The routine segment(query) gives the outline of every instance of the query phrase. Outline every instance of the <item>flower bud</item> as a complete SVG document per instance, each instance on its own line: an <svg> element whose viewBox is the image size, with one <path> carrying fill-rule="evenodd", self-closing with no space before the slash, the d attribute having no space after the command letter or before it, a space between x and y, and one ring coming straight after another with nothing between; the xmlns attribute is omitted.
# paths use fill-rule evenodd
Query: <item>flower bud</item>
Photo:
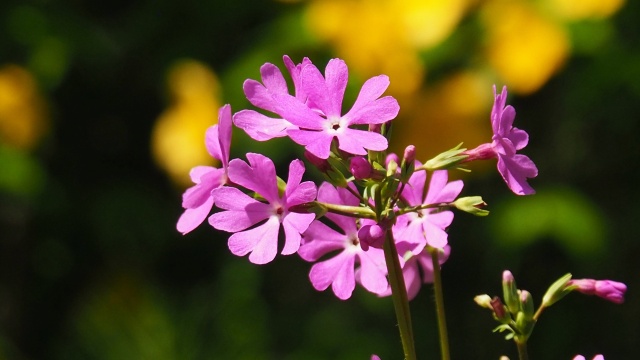
<svg viewBox="0 0 640 360"><path fill-rule="evenodd" d="M595 294L600 297L615 303L620 304L624 302L624 294L627 290L627 286L623 283L610 280L602 280L600 281L596 281L595 288Z"/></svg>
<svg viewBox="0 0 640 360"><path fill-rule="evenodd" d="M400 180L403 182L407 182L415 170L415 159L416 153L415 155L416 150L414 145L410 145L405 148L402 160L400 170Z"/></svg>
<svg viewBox="0 0 640 360"><path fill-rule="evenodd" d="M495 318L502 323L507 324L511 322L511 318L505 306L499 297L496 296L491 299L490 305L493 311Z"/></svg>
<svg viewBox="0 0 640 360"><path fill-rule="evenodd" d="M510 313L515 315L520 309L520 301L516 285L515 280L512 274L509 270L505 270L502 277L503 297L505 301L507 307Z"/></svg>
<svg viewBox="0 0 640 360"><path fill-rule="evenodd" d="M482 295L478 295L474 298L474 302L480 306L488 309L493 310L493 308L491 304L492 299L488 294L484 294Z"/></svg>
<svg viewBox="0 0 640 360"><path fill-rule="evenodd" d="M569 284L572 274L568 273L563 276L554 282L549 288L543 297L541 306L546 307L550 306L565 296L573 290L573 288L568 288Z"/></svg>
<svg viewBox="0 0 640 360"><path fill-rule="evenodd" d="M523 290L521 291L520 292L520 297L521 310L525 315L526 316L530 318L533 318L535 310L532 296L531 295L528 291L524 290Z"/></svg>
<svg viewBox="0 0 640 360"><path fill-rule="evenodd" d="M487 206L480 196L470 196L468 197L463 197L456 199L453 203L454 207L455 207L459 210L467 212L473 215L480 216L486 216L490 212L481 208Z"/></svg>
<svg viewBox="0 0 640 360"><path fill-rule="evenodd" d="M516 341L522 342L526 342L526 341L530 336L536 322L533 318L526 315L523 311L519 311L516 316L515 326L517 330Z"/></svg>
<svg viewBox="0 0 640 360"><path fill-rule="evenodd" d="M596 282L596 295L618 304L624 303L624 293L626 292L627 288L625 284L619 282L608 280L605 280Z"/></svg>
<svg viewBox="0 0 640 360"><path fill-rule="evenodd" d="M371 177L372 167L370 163L364 157L360 156L355 156L350 159L350 170L353 175L355 179L362 180Z"/></svg>
<svg viewBox="0 0 640 360"><path fill-rule="evenodd" d="M448 150L425 162L421 168L426 170L431 171L442 169L448 169L455 166L469 156L463 154L467 149L459 147L463 144L459 144L459 145L452 149Z"/></svg>
<svg viewBox="0 0 640 360"><path fill-rule="evenodd" d="M360 241L360 247L365 251L369 250L369 246L376 248L382 249L384 244L385 236L385 229L377 224L373 224L369 225L365 225L360 228L358 232L358 237Z"/></svg>

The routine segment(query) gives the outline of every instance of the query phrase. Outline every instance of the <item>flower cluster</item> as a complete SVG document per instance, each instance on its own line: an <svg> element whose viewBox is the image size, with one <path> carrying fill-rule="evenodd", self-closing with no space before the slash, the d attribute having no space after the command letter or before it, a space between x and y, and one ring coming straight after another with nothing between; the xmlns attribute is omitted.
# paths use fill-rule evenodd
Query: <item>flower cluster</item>
<svg viewBox="0 0 640 360"><path fill-rule="evenodd" d="M308 277L318 291L331 287L339 299L350 298L357 281L370 292L383 296L390 293L383 245L387 238L396 245L410 299L416 295L421 284L430 282L433 266L426 248L439 250L441 264L450 252L446 230L453 220L452 207L475 213L487 213L479 208L483 201L470 202L458 197L463 187L462 180L449 181L446 168L472 156L459 152L434 168L415 160L415 148L409 145L402 158L385 152L388 146L387 134L390 122L399 112L398 102L392 96L382 96L389 85L389 78L383 74L365 81L350 110L343 114L342 105L348 78L348 69L343 60L330 59L323 73L307 58L297 65L286 55L283 60L294 87L290 92L284 75L277 66L267 63L260 68L261 81L246 79L243 88L249 102L265 113L250 109L232 112L229 104L220 109L218 123L207 130L205 144L210 154L221 162L221 168L197 166L190 172L194 185L182 195L184 212L177 223L177 229L185 235L207 219L214 228L232 233L228 241L230 251L237 256L249 255L249 261L263 265L275 259L281 228L284 234L281 255L297 253L305 260L315 262ZM304 148L307 159L325 175L326 180L317 188L312 182L302 182L305 166L301 160L291 161L287 182L277 176L273 162L262 154L246 153L246 160L230 158L231 132L232 125L242 129L254 140L263 141L278 137L287 137ZM493 126L501 134L511 130ZM505 106L502 98L496 101L498 107ZM221 210L210 214L213 207Z"/></svg>
<svg viewBox="0 0 640 360"><path fill-rule="evenodd" d="M293 85L291 92L284 75L277 66L267 63L260 68L261 81L246 79L243 88L248 101L261 111L249 109L233 113L229 104L219 110L218 124L206 130L205 144L209 154L222 163L220 168L200 166L193 168L190 175L194 185L185 191L182 204L184 211L177 224L178 231L186 234L207 220L213 228L231 233L227 243L231 252L256 264L265 264L274 260L279 250L282 255L298 254L304 261L313 262L308 276L314 288L322 292L330 287L339 299L350 299L357 283L370 292L380 296L393 295L406 357L413 358L408 307L408 301L416 296L422 285L433 282L438 290L440 267L451 253L447 230L454 220L454 209L481 216L489 214L480 196L459 197L463 189L462 180L450 181L448 170L471 161L497 158L497 167L508 187L516 194L527 195L535 193L526 180L537 176L538 171L532 160L518 152L528 144L528 133L514 127L515 110L506 104L506 86L498 95L494 86L494 103L490 119L494 134L491 141L472 150L456 147L423 162L416 160L416 147L408 145L401 156L387 152L390 123L399 113L399 104L392 96L383 96L389 85L389 77L381 75L366 80L349 112L342 111L348 76L347 65L340 59L330 59L323 73L306 57L298 65L284 55L284 63ZM512 274L506 270L503 275L504 300L486 295L476 297L477 303L490 309L500 324L495 330L504 331L520 345L526 342L541 312L573 290L602 297L616 303L622 303L626 285L614 281L574 280L567 274L554 283L546 293L539 308L535 311L531 293L517 288ZM319 187L312 181L303 181L305 163L299 159L291 160L286 181L277 175L274 162L263 154L247 153L244 159L230 159L233 124L258 142L285 136L304 148L305 158L325 176ZM437 307L443 301L436 296Z"/></svg>

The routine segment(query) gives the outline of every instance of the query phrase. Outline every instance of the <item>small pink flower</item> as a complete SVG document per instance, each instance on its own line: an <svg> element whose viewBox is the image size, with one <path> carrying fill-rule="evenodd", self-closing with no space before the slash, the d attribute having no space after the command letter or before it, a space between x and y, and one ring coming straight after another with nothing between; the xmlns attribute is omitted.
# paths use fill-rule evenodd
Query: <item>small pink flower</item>
<svg viewBox="0 0 640 360"><path fill-rule="evenodd" d="M328 159L333 140L337 138L339 150L355 155L367 155L367 150L382 151L388 147L387 139L379 133L358 129L353 126L382 124L396 117L399 111L399 106L396 100L390 96L380 97L389 85L389 77L382 75L371 78L365 82L352 108L344 116L341 110L348 77L347 65L340 59L331 59L326 67L324 76L308 59L296 66L285 56L285 62L294 81L296 96L290 95L281 72L274 65L267 63L261 68L262 84L254 80L246 80L244 87L246 96L253 105L278 115L281 118L272 118L251 110L240 111L234 117L234 123L254 139L261 141L286 135L299 144L305 146L307 151L322 159Z"/></svg>
<svg viewBox="0 0 640 360"><path fill-rule="evenodd" d="M247 153L248 164L238 158L229 162L229 179L235 184L255 192L264 198L267 203L256 200L234 187L226 187L215 189L212 193L216 200L216 206L224 210L209 217L209 222L214 228L235 233L228 239L228 246L233 254L240 256L250 253L249 260L256 264L264 264L273 260L277 252L279 231L281 223L285 234L285 243L281 253L287 255L295 253L300 245L301 235L314 219L316 215L290 212L290 207L315 200L316 188L312 182L301 182L304 166L301 160L293 160L289 167L289 176L284 193L281 197L278 190L275 166L270 159L260 154ZM263 221L261 225L253 226Z"/></svg>
<svg viewBox="0 0 640 360"><path fill-rule="evenodd" d="M315 289L321 291L326 290L330 285L337 298L344 300L350 298L355 288L356 281L369 291L378 294L384 292L388 287L384 254L381 249L370 248L365 252L361 246L361 241L358 236L357 222L355 218L335 214L327 212L326 217L334 223L340 230L335 230L319 221L313 221L303 235L303 242L298 252L303 259L310 262L316 261L328 254L334 253L335 255L313 265L309 274L310 280ZM345 188L336 188L325 181L318 190L318 201L353 206L359 205L359 200Z"/></svg>
<svg viewBox="0 0 640 360"><path fill-rule="evenodd" d="M211 191L224 185L228 182L228 174L229 156L232 132L232 122L231 107L227 104L219 109L218 124L211 126L207 131L205 137L205 146L211 156L221 162L221 168L216 168L208 166L198 166L193 168L190 173L191 178L195 185L187 189L183 195L183 201L182 205L185 210L178 220L177 226L177 230L184 234L188 233L200 225L209 214L215 202L215 198Z"/></svg>
<svg viewBox="0 0 640 360"><path fill-rule="evenodd" d="M527 178L535 178L538 174L538 169L531 159L525 155L516 153L528 145L528 133L512 126L516 113L513 107L506 104L507 90L506 85L500 94L496 94L496 88L494 84L494 103L491 115L491 122L493 131L492 142L480 145L474 149L464 152L468 156L464 161L484 160L494 158L498 159L497 169L510 189L517 195L527 195L534 194L535 190L527 183Z"/></svg>
<svg viewBox="0 0 640 360"><path fill-rule="evenodd" d="M416 243L421 246L413 250L415 254L420 253L426 244L436 248L443 248L448 244L446 229L452 222L454 215L451 211L441 211L429 208L399 216L393 230L396 241L404 241ZM402 197L408 205L415 206L426 204L435 204L454 201L463 188L463 182L459 180L448 182L448 174L446 170L433 171L426 196L423 195L426 182L426 171L420 171L413 173L402 193Z"/></svg>

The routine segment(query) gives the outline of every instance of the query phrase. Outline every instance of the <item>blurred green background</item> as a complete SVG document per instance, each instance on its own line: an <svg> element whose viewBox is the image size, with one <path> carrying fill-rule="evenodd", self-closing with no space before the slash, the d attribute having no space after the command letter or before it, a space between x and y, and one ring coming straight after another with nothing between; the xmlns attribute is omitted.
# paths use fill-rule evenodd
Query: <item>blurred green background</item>
<svg viewBox="0 0 640 360"><path fill-rule="evenodd" d="M350 301L339 301L330 291L316 292L308 281L309 265L296 256L278 257L273 263L258 267L229 253L225 234L204 225L184 237L175 230L190 167L211 162L203 147L204 130L217 121L217 107L229 102L235 111L249 107L241 88L245 78L259 79L259 66L268 61L281 67L284 53L298 63L306 55L322 69L330 57L344 58L351 72L348 99L353 100L364 79L384 72L392 78L388 93L400 101L401 111L395 125L393 142L396 152L413 143L424 160L463 141L468 148L490 140L491 84L507 84L517 113L516 126L530 132L530 143L524 152L537 163L540 175L530 182L538 194L519 198L508 191L491 163L474 166L472 174L455 174L466 179L464 195L483 195L492 213L487 219L458 214L450 230L451 257L442 270L454 359L497 359L502 353L515 358L515 346L490 331L496 326L489 313L472 302L477 294L499 295L501 270L511 269L521 288L529 289L538 303L549 284L568 271L576 278L616 279L630 286L623 306L574 293L544 313L529 344L533 359L568 359L580 352L589 358L599 352L609 359L633 359L640 334L639 266L640 174L640 2L619 0L473 0L281 1L88 1L4 0L0 6L0 359L367 359L373 352L385 359L400 359L401 348L390 298L379 299L358 287ZM431 288L425 287L411 304L420 359L438 358L436 328ZM239 158L249 151L262 152L284 164L301 154L287 139L257 144L235 131L232 155Z"/></svg>

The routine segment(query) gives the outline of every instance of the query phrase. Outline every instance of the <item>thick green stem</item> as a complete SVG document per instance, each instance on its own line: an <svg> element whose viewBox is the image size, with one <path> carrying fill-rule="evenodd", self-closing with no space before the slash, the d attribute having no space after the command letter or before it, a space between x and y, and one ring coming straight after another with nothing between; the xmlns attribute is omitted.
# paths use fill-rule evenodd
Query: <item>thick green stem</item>
<svg viewBox="0 0 640 360"><path fill-rule="evenodd" d="M391 230L387 230L384 245L384 251L390 285L392 292L392 298L396 315L405 357L406 360L416 360L415 346L414 341L409 304L403 275L399 260L397 251Z"/></svg>
<svg viewBox="0 0 640 360"><path fill-rule="evenodd" d="M526 341L518 341L516 340L517 347L519 356L519 360L529 360L527 350Z"/></svg>
<svg viewBox="0 0 640 360"><path fill-rule="evenodd" d="M435 302L436 302L436 309L439 332L441 355L441 360L449 360L450 358L449 344L445 313L444 304L440 266L438 255L439 250L436 248L428 247L429 253L430 251L433 266Z"/></svg>

